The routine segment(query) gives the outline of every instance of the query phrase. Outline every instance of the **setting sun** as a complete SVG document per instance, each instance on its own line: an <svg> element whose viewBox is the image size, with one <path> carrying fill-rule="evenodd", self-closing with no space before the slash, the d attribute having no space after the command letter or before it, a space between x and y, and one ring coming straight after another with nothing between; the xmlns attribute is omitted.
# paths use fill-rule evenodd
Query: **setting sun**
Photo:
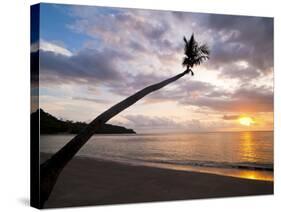
<svg viewBox="0 0 281 212"><path fill-rule="evenodd" d="M252 125L254 122L252 118L250 117L241 117L240 119L239 117L239 122L241 125L248 126Z"/></svg>

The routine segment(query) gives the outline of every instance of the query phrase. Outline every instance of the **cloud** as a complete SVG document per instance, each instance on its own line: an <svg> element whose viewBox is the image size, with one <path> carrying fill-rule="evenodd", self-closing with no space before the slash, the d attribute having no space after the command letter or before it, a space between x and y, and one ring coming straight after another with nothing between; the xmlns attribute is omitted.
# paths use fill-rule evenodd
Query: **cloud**
<svg viewBox="0 0 281 212"><path fill-rule="evenodd" d="M30 47L31 54L32 53L34 53L38 51L39 49L39 42L37 41L33 43L32 43Z"/></svg>
<svg viewBox="0 0 281 212"><path fill-rule="evenodd" d="M221 118L224 120L237 120L239 117L239 115L225 115Z"/></svg>
<svg viewBox="0 0 281 212"><path fill-rule="evenodd" d="M123 53L117 51L106 49L101 51L92 49L85 49L71 56L67 56L62 54L57 54L51 51L40 51L40 62L41 76L40 80L44 83L74 83L72 82L81 83L85 83L90 84L102 82L108 82L116 80L121 80L122 77L118 69L118 64L117 63L119 59L129 59L129 56Z"/></svg>
<svg viewBox="0 0 281 212"><path fill-rule="evenodd" d="M98 39L104 44L119 48L136 55L140 54L149 57L156 64L156 58L160 63L158 66L165 66L179 64L178 68L180 68L181 56L183 49L182 36L191 34L191 32L195 32L195 36L210 45L211 53L211 59L207 64L203 64L203 67L207 67L219 73L221 78L234 78L242 82L258 78L271 72L273 65L273 19L269 18L242 16L178 12L139 10L132 10L116 8L99 8L99 9L80 7L76 7L74 14L77 16L77 20L68 26L73 30L89 35L94 39ZM240 67L236 65L240 61L246 61L249 67ZM139 55L137 65L147 63Z"/></svg>
<svg viewBox="0 0 281 212"><path fill-rule="evenodd" d="M214 110L224 112L273 112L273 93L262 87L257 87L255 88L243 88L239 89L232 93L226 98L216 98L214 97L210 98L205 96L193 99L187 97L179 102L185 105L192 105L200 107L207 107Z"/></svg>
<svg viewBox="0 0 281 212"><path fill-rule="evenodd" d="M183 35L189 36L193 31L198 41L209 44L211 51L211 59L198 68L201 76L185 80L180 80L146 97L143 104L171 101L181 107L193 106L203 110L227 113L254 112L273 112L273 91L262 86L265 84L274 86L270 78L265 78L273 72L273 20L269 18L250 17L162 11L119 9L111 8L74 6L71 11L71 21L66 25L72 33L80 33L88 39L78 51L72 52L60 42L42 40L40 45L41 69L41 81L44 85L55 84L65 84L86 85L91 88L102 88L114 95L126 97L147 86L161 81L182 71ZM160 126L173 126L178 127L178 122L171 120L164 120L154 117L150 120L146 117L128 117L128 121L139 118L143 124L150 121ZM94 98L77 97L74 95L73 99L82 101L99 101L108 97L89 95ZM203 71L211 72L213 76L209 75ZM221 86L217 81L224 82ZM36 49L34 45L31 49Z"/></svg>
<svg viewBox="0 0 281 212"><path fill-rule="evenodd" d="M183 120L179 121L179 119L175 117L174 118L170 117L147 116L145 115L126 115L121 117L127 121L123 122L115 122L129 127L137 130L137 132L167 132L195 132L225 130L233 129L235 126L235 124L230 122L225 122L219 119L215 120L201 120L197 119Z"/></svg>
<svg viewBox="0 0 281 212"><path fill-rule="evenodd" d="M57 44L43 40L42 38L40 41L40 49L44 51L48 51L52 52L56 54L60 54L65 56L69 56L69 57L73 55L73 53L69 50L63 47L58 44Z"/></svg>
<svg viewBox="0 0 281 212"><path fill-rule="evenodd" d="M75 97L77 96L71 98L74 100L85 101L86 101L102 104L106 104L110 103L110 101L103 99L92 98L82 97Z"/></svg>
<svg viewBox="0 0 281 212"><path fill-rule="evenodd" d="M261 72L256 68L252 66L249 66L246 62L246 65L240 65L239 62L235 62L237 63L230 63L226 65L221 66L221 73L218 75L222 78L236 79L240 79L242 81L247 81L258 78L260 75L261 77ZM243 63L243 62L244 61L240 62Z"/></svg>
<svg viewBox="0 0 281 212"><path fill-rule="evenodd" d="M129 44L137 40L139 44L145 41L142 37L146 37L148 41L149 40L155 40L161 38L167 29L168 25L151 20L147 20L142 16L146 13L140 10L134 11L123 9L114 9L107 12L107 9L93 10L90 15L87 11L85 14L85 8L76 8L75 10L78 18L73 24L69 25L69 28L77 32L84 33L94 38L98 37L104 42L110 43L112 45L121 44L119 45Z"/></svg>
<svg viewBox="0 0 281 212"><path fill-rule="evenodd" d="M180 50L182 52L182 45L180 49L178 43L170 42L171 38L169 34L172 30L172 23L169 22L170 13L166 12L141 10L132 10L117 8L112 8L111 10L102 8L97 9L77 7L73 10L77 18L74 23L69 24L68 27L74 31L80 33L85 34L105 45L109 45L115 48L121 48L125 51L130 52L133 54L152 55L162 61L167 62L166 58L162 57L166 55L174 56L176 51ZM179 39L182 43L182 34Z"/></svg>
<svg viewBox="0 0 281 212"><path fill-rule="evenodd" d="M200 97L208 95L212 95L213 92L215 92L216 88L215 86L209 83L205 82L198 81L192 80L184 81L186 80L179 80L173 87L173 89L165 88L152 94L147 98L148 100L147 102L174 101L181 103L186 98L190 98L190 100L199 98Z"/></svg>
<svg viewBox="0 0 281 212"><path fill-rule="evenodd" d="M43 82L52 83L56 82L65 83L85 83L95 85L106 85L109 91L120 96L128 96L145 87L152 84L166 79L166 76L161 75L136 73L136 74L120 72L118 65L118 60L126 60L130 57L111 50L103 50L102 52L95 50L86 50L69 57L61 54L58 55L52 52L48 52L42 51L40 55L41 57L41 67L44 71L41 78ZM165 88L148 96L145 102L150 103L164 101L173 101L186 106L208 107L213 110L222 111L245 112L269 112L273 111L273 93L262 87L256 87L250 86L238 89L232 92L225 91L210 83L192 80L186 81L179 80L173 87L173 89Z"/></svg>
<svg viewBox="0 0 281 212"><path fill-rule="evenodd" d="M176 121L173 119L169 117L146 116L144 116L146 115L127 115L122 117L128 121L124 124L140 131L151 131L156 132L158 131L163 132L163 130L166 132L171 132L169 131L176 132L189 132L202 131L207 129L209 125L203 124L199 121L201 120L194 119L186 121Z"/></svg>
<svg viewBox="0 0 281 212"><path fill-rule="evenodd" d="M153 126L155 128L177 128L181 126L173 120L165 117L152 117L141 115L127 115L123 117L125 118L132 124L136 127L141 128L145 128Z"/></svg>
<svg viewBox="0 0 281 212"><path fill-rule="evenodd" d="M205 22L205 27L209 29L214 36L215 41L211 47L212 51L211 57L212 61L211 66L217 67L230 65L228 69L232 69L233 63L239 61L247 61L249 66L245 73L245 74L254 78L260 76L259 72L257 72L257 68L262 73L267 74L265 71L273 67L273 19L271 18L256 17L234 16L212 15L210 14ZM241 76L241 72L236 72L234 71L232 75L238 78ZM223 72L227 70L226 68L220 70Z"/></svg>

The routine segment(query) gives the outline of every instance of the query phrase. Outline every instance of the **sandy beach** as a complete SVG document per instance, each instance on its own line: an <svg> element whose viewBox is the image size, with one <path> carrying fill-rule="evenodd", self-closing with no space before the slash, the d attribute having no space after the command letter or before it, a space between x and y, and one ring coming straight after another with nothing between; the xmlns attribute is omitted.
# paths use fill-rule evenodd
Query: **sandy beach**
<svg viewBox="0 0 281 212"><path fill-rule="evenodd" d="M83 157L75 157L67 166L61 174L48 201L45 204L44 208L96 205L141 202L179 200L205 198L212 198L251 195L256 195L273 194L273 182L252 180L221 176L217 175L194 172L170 170L143 166L134 166L112 162ZM42 154L43 159L50 155Z"/></svg>

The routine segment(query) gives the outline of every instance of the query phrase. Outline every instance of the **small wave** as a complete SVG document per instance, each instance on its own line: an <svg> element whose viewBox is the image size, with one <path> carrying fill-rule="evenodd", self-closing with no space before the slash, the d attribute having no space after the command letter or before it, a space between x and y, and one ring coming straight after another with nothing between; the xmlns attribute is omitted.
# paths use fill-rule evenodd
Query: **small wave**
<svg viewBox="0 0 281 212"><path fill-rule="evenodd" d="M198 167L219 168L238 169L254 170L265 171L274 171L274 169L273 164L257 163L232 163L226 162L206 161L199 161L191 160L187 161L175 160L167 160L147 159L139 158L119 157L114 158L118 160L118 159L125 160L128 162L132 162L137 163L137 162L156 163L160 164L177 165L189 166Z"/></svg>
<svg viewBox="0 0 281 212"><path fill-rule="evenodd" d="M273 171L273 164L266 164L248 163L234 163L222 162L204 161L161 161L161 163L176 164L182 165L197 166L215 168L230 168L239 169L256 170Z"/></svg>

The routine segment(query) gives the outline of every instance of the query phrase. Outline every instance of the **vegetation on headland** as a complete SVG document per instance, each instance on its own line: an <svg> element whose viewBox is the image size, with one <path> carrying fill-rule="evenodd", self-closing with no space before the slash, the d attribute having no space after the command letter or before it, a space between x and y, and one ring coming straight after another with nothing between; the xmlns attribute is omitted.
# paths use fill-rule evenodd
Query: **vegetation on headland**
<svg viewBox="0 0 281 212"><path fill-rule="evenodd" d="M61 120L50 114L46 112L42 109L38 109L36 112L32 113L31 117L37 116L40 110L40 134L59 134L63 133L70 134L76 134L80 132L85 128L88 124L84 122L76 122L68 120ZM101 134L135 134L136 132L132 129L128 129L124 127L115 125L108 124L104 124L102 128L97 131L96 133Z"/></svg>

